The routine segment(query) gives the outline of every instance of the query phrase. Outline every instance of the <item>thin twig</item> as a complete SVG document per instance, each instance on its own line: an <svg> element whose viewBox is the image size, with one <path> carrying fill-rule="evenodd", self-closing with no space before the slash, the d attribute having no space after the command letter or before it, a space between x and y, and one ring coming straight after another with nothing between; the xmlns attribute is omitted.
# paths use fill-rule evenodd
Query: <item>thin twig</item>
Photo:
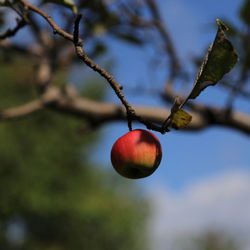
<svg viewBox="0 0 250 250"><path fill-rule="evenodd" d="M170 79L168 82L172 83L174 78L176 77L181 69L180 63L171 38L167 29L166 26L163 25L163 21L160 14L155 2L155 0L146 0L146 2L152 15L154 19L154 24L164 41L166 51L170 59Z"/></svg>
<svg viewBox="0 0 250 250"><path fill-rule="evenodd" d="M88 57L82 46L82 41L79 37L79 24L81 19L81 15L78 15L75 22L73 35L72 35L65 31L56 24L52 17L42 10L26 0L20 0L27 8L35 12L44 18L50 25L53 29L54 33L58 34L74 43L77 56L88 66L105 78L112 88L121 102L124 106L127 114L128 124L129 129L133 129L131 124L132 120L136 120L144 124L147 128L163 133L170 131L167 129L163 131L161 126L155 124L144 119L136 114L135 110L132 107L127 101L122 91L122 87L114 78L114 77Z"/></svg>
<svg viewBox="0 0 250 250"><path fill-rule="evenodd" d="M79 27L82 16L82 14L78 14L75 21L73 36L73 41L76 47L77 46L81 46L84 45L80 42L79 41Z"/></svg>
<svg viewBox="0 0 250 250"><path fill-rule="evenodd" d="M26 0L20 0L24 5L25 6L29 9L35 12L44 18L50 25L53 29L53 32L60 35L66 39L71 41L74 42L73 35L70 34L59 27L52 18L52 17L45 12L41 9L31 3Z"/></svg>

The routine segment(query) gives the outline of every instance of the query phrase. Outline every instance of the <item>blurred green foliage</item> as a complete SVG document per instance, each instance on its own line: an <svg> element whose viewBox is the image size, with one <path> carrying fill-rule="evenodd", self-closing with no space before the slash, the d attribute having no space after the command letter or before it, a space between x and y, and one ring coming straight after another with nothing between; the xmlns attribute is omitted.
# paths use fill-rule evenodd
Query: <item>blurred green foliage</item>
<svg viewBox="0 0 250 250"><path fill-rule="evenodd" d="M77 132L84 121L77 118L58 113L48 109L19 120L2 122L0 124L0 250L57 250L106 249L110 250L145 249L142 245L143 226L146 214L145 201L137 197L135 190L118 176L112 176L109 172L95 166L89 160L94 144L98 142L98 135L96 131L83 136ZM1 81L0 88L0 105L1 109L21 104L36 97L36 90L32 83L32 76L28 62L14 61L7 64L1 63L0 68Z"/></svg>

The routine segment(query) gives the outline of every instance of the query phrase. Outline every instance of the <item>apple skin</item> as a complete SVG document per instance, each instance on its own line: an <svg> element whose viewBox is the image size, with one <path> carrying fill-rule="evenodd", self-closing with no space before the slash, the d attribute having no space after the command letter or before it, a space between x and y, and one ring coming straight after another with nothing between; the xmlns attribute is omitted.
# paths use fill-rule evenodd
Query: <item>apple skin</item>
<svg viewBox="0 0 250 250"><path fill-rule="evenodd" d="M161 161L162 156L162 152L161 145L157 137L152 133L146 130L137 129L127 133L119 138L114 144L111 151L111 161L114 168L119 174L125 177L132 179L144 178L152 174L158 167Z"/></svg>

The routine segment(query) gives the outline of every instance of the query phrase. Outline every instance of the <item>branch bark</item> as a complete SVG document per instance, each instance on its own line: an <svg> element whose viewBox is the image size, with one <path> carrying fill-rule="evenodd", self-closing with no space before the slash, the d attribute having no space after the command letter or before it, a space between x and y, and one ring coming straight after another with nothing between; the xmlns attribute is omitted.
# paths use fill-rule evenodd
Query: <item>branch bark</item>
<svg viewBox="0 0 250 250"><path fill-rule="evenodd" d="M105 79L106 79L110 86L114 91L117 96L126 109L128 125L129 129L132 130L132 126L131 124L132 120L136 120L140 122L145 125L148 129L152 129L159 132L164 133L170 130L167 128L163 128L162 126L158 126L153 123L149 121L144 119L137 114L133 108L127 101L122 91L122 87L114 78L114 77L96 63L92 59L88 57L83 47L82 48L83 43L81 39L79 39L79 26L81 15L78 15L75 22L74 31L73 35L68 33L59 27L51 17L45 12L28 1L26 0L20 0L24 5L26 9L29 9L37 13L45 19L50 25L53 28L54 32L71 41L75 46L76 53L79 58L88 66L98 73Z"/></svg>
<svg viewBox="0 0 250 250"><path fill-rule="evenodd" d="M126 121L126 109L122 106L117 104L104 102L100 102L81 97L76 94L72 94L71 88L61 90L56 87L49 87L46 92L38 99L24 105L18 107L7 109L1 112L0 113L0 120L9 120L24 117L43 109L50 109L70 115L73 115L89 121L100 126L107 122L120 121ZM199 112L189 112L193 117L192 121L188 127L184 130L193 131L201 130L213 126L222 126L231 128L244 133L250 136L250 116L240 112L232 112L229 116L225 116L225 110L223 109L214 108L210 107L210 109L205 109ZM139 116L155 124L161 124L170 113L169 109L157 107L139 106L134 105L134 107Z"/></svg>
<svg viewBox="0 0 250 250"><path fill-rule="evenodd" d="M0 113L0 120L7 120L24 117L38 111L46 108L50 108L68 114L79 116L98 125L102 125L103 123L118 120L128 120L129 127L131 130L130 121L135 120L145 125L148 128L163 133L168 131L168 129L164 130L161 125L169 115L170 110L163 108L156 107L132 106L128 103L122 91L122 87L114 78L114 77L93 61L86 53L82 45L82 41L79 37L79 23L82 16L78 16L75 22L74 33L73 35L60 28L50 16L41 9L32 4L26 0L20 0L26 9L30 10L37 13L45 19L53 29L53 31L74 44L76 55L87 65L103 77L109 84L121 101L122 105L92 101L75 95L70 95L68 91L62 91L62 90L50 85L44 91L38 99L24 105L18 107L5 110ZM213 107L196 103L188 103L188 107L192 110L191 114L194 118L186 130L195 130L202 129L215 125L233 128L246 134L250 135L250 115L239 112ZM38 82L51 82L51 73L46 67L42 67L38 76ZM173 50L171 53L171 46L166 50L172 55L174 68L178 68L178 60ZM149 5L151 5L155 19L160 20L159 13L154 8L154 1L148 0ZM172 101L176 94L168 90L165 98L168 103ZM171 45L168 38L166 30L161 30L158 26L159 31L165 34L165 42ZM45 66L48 66L48 62L45 60Z"/></svg>

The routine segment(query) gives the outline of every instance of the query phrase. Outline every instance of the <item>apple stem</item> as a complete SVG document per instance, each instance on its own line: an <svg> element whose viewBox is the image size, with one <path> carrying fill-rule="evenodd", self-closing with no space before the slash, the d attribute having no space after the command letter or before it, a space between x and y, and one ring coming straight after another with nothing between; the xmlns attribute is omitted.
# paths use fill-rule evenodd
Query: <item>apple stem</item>
<svg viewBox="0 0 250 250"><path fill-rule="evenodd" d="M133 120L131 116L132 115L127 114L127 119L129 131L132 131L132 120Z"/></svg>

